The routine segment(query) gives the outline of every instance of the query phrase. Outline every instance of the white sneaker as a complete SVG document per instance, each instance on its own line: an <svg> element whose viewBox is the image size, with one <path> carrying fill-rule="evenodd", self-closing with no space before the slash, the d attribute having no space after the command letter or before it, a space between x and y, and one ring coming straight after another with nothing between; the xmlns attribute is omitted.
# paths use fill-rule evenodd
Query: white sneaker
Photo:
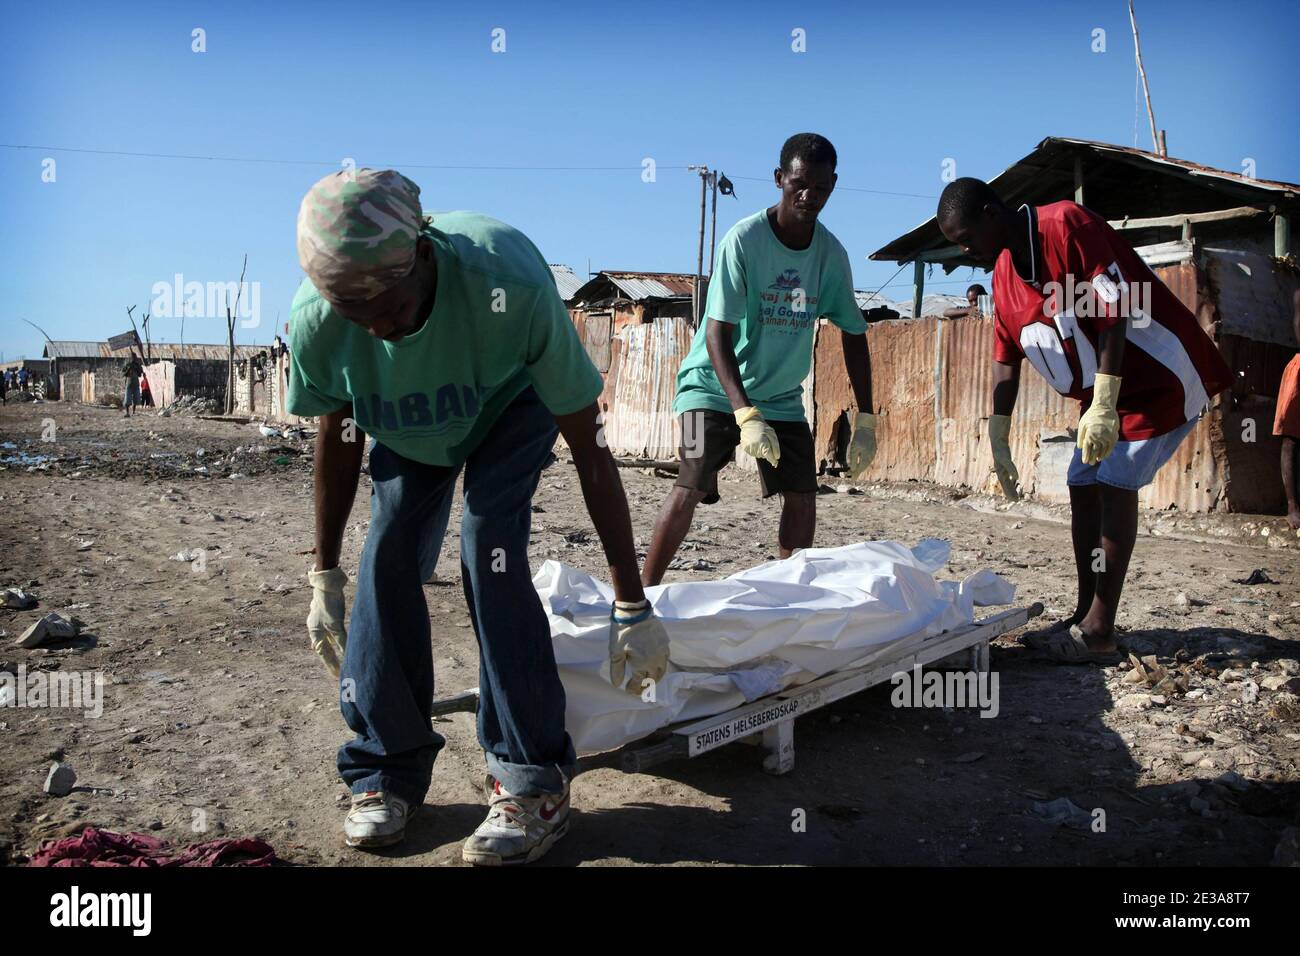
<svg viewBox="0 0 1300 956"><path fill-rule="evenodd" d="M401 841L410 815L410 805L398 796L380 791L371 791L353 795L351 808L345 820L344 829L347 846L362 848L372 848L392 845Z"/></svg>
<svg viewBox="0 0 1300 956"><path fill-rule="evenodd" d="M554 843L567 834L569 813L569 786L566 780L563 793L532 796L516 796L506 791L499 781L489 774L484 783L490 806L487 817L463 846L462 857L465 862L477 865L497 866L533 862L546 854Z"/></svg>

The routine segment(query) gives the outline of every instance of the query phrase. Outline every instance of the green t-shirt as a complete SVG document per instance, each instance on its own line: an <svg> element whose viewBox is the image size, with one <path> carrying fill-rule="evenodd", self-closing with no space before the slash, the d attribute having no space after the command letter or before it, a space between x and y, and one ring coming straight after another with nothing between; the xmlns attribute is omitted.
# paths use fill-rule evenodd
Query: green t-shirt
<svg viewBox="0 0 1300 956"><path fill-rule="evenodd" d="M550 269L532 242L518 230L476 212L435 213L423 233L433 240L437 269L436 304L426 322L415 332L390 343L339 317L306 279L297 292L291 309L288 410L295 415L319 416L351 403L357 427L402 456L428 465L461 465L487 433L503 410L530 384L553 415L564 415L591 405L602 391L602 378L586 353L557 290Z"/></svg>
<svg viewBox="0 0 1300 956"><path fill-rule="evenodd" d="M805 250L793 250L779 242L763 210L738 222L723 238L708 291L704 317L678 373L673 415L700 408L733 411L711 365L706 343L708 319L738 325L734 345L743 386L752 403L768 420L803 421L802 384L811 366L815 319L824 316L848 333L865 333L866 323L855 301L849 257L840 242L820 223L816 224L811 244Z"/></svg>

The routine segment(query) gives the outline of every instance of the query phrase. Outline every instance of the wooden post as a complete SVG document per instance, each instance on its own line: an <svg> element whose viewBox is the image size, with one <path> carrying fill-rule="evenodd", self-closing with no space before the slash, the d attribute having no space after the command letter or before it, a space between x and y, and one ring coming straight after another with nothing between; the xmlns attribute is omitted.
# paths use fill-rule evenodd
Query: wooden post
<svg viewBox="0 0 1300 956"><path fill-rule="evenodd" d="M1290 233L1289 218L1286 214L1279 211L1275 215L1274 221L1275 225L1275 256L1280 257L1288 255L1290 251Z"/></svg>
<svg viewBox="0 0 1300 956"><path fill-rule="evenodd" d="M1080 205L1085 205L1084 196L1084 189L1082 167L1082 158L1077 152L1074 157L1074 202Z"/></svg>
<svg viewBox="0 0 1300 956"><path fill-rule="evenodd" d="M925 263L919 260L914 263L913 319L918 319L921 317L924 282L924 277Z"/></svg>
<svg viewBox="0 0 1300 956"><path fill-rule="evenodd" d="M709 277L712 277L714 266L716 247L716 208L717 186L717 173L716 171L710 176L712 189L711 208L710 247L710 262Z"/></svg>
<svg viewBox="0 0 1300 956"><path fill-rule="evenodd" d="M1160 143L1152 107L1148 83L1141 57L1139 36L1133 4L1133 0L1129 0L1129 7L1130 17L1135 44L1135 51L1137 67L1142 83L1148 112L1153 143L1153 151L1160 153Z"/></svg>
<svg viewBox="0 0 1300 956"><path fill-rule="evenodd" d="M693 324L697 329L701 318L702 306L700 299L703 260L708 172L707 166L702 166L699 171L701 183L700 223L697 256L697 269L693 285L694 291L693 299L694 303Z"/></svg>

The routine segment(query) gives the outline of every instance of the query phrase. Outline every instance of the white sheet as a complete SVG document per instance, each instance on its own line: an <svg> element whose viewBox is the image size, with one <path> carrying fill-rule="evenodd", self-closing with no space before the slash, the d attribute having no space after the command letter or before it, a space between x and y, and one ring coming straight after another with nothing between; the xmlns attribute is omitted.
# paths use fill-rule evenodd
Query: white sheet
<svg viewBox="0 0 1300 956"><path fill-rule="evenodd" d="M974 607L1012 603L1015 587L987 569L973 573L960 582L935 580L934 573L946 564L950 550L946 541L926 538L914 550L890 541L803 550L787 560L769 562L716 581L680 582L646 589L671 638L670 667L650 703L611 686L608 679L608 627L613 589L584 572L549 559L532 579L549 618L556 658L567 695L566 725L579 754L613 749L674 722L712 715L781 689L852 665L887 643L920 632L932 635L974 620Z"/></svg>

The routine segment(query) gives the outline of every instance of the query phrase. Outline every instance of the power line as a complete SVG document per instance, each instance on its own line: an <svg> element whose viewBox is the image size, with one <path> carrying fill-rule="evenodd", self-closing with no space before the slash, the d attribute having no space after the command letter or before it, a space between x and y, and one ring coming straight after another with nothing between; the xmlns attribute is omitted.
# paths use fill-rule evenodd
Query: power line
<svg viewBox="0 0 1300 956"><path fill-rule="evenodd" d="M935 200L939 199L939 196L908 193L874 189L863 187L846 186L836 184L835 190L846 190L884 195ZM768 177L750 177L737 175L730 178L760 182L771 183L772 179Z"/></svg>
<svg viewBox="0 0 1300 956"><path fill-rule="evenodd" d="M296 166L339 167L341 162L334 160L282 159L276 158L164 153L26 144L14 144L0 143L0 148L52 152L63 152L132 158ZM486 164L375 163L385 168L460 171L567 172L642 171L643 165L580 166L576 165L541 166ZM882 195L937 200L938 196L891 191L837 184L837 189ZM759 182L771 182L770 178L742 176L737 175L730 178ZM656 165L656 169L687 170L687 165Z"/></svg>
<svg viewBox="0 0 1300 956"><path fill-rule="evenodd" d="M35 150L142 158L260 164L339 167L340 163L336 160L296 160L249 157L214 156L144 152L20 144L0 144L0 148L23 150ZM391 168L458 170L517 171L618 171L641 170L642 165L622 166L530 166L398 163L381 165ZM687 166L668 166L657 168L684 169Z"/></svg>

